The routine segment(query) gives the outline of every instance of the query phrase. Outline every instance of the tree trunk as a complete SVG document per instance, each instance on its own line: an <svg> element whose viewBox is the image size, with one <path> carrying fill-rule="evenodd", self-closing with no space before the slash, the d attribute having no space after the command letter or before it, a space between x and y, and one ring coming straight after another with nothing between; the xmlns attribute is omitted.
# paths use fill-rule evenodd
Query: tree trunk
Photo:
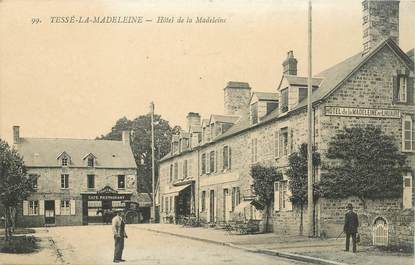
<svg viewBox="0 0 415 265"><path fill-rule="evenodd" d="M303 207L304 209L303 204L301 204L300 207L301 210L300 215L300 229L299 227L300 231L300 234L302 237L303 233Z"/></svg>
<svg viewBox="0 0 415 265"><path fill-rule="evenodd" d="M264 228L264 232L267 233L268 231L269 214L269 208L271 208L267 205L265 209L265 219Z"/></svg>

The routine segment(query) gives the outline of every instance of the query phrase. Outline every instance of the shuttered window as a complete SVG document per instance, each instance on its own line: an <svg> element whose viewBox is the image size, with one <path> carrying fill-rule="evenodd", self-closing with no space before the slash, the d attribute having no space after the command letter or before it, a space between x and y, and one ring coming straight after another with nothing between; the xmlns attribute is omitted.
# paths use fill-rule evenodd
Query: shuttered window
<svg viewBox="0 0 415 265"><path fill-rule="evenodd" d="M403 121L402 132L403 132L402 139L402 150L405 151L415 151L415 129L413 117L412 117L408 115L403 118L402 123Z"/></svg>
<svg viewBox="0 0 415 265"><path fill-rule="evenodd" d="M37 201L28 201L28 215L38 215L39 213L39 201L35 200Z"/></svg>

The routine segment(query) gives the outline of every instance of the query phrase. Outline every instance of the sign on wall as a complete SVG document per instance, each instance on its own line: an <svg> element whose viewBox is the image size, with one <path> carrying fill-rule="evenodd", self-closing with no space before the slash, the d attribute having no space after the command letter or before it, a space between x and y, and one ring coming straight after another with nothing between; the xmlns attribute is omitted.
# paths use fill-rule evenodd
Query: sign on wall
<svg viewBox="0 0 415 265"><path fill-rule="evenodd" d="M340 116L361 117L365 117L386 118L400 118L401 116L400 110L388 109L363 108L344 107L330 106L326 106L325 109L325 115L332 116Z"/></svg>

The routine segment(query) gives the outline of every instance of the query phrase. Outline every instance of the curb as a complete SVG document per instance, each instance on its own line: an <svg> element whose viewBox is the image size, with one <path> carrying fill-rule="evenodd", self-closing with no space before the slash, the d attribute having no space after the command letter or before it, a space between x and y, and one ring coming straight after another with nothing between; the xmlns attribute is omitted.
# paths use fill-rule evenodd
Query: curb
<svg viewBox="0 0 415 265"><path fill-rule="evenodd" d="M324 265L347 265L346 263L342 263L313 257L290 253L272 250L262 249L254 249L241 246L230 243L207 239L191 236L185 235L164 231L157 230L149 228L144 228L136 227L139 229L148 231L160 234L165 234L182 238L190 239L213 244L230 247L248 252L255 253L263 254L273 256L277 256L283 258L295 260L310 263Z"/></svg>

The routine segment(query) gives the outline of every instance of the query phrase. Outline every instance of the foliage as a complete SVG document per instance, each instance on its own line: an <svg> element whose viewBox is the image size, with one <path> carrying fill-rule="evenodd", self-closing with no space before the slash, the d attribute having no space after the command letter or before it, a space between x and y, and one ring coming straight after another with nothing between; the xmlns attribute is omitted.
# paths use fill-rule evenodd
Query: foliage
<svg viewBox="0 0 415 265"><path fill-rule="evenodd" d="M268 233L268 225L269 213L274 196L274 182L282 180L283 176L281 172L277 171L275 167L270 166L268 167L257 164L252 166L250 170L250 174L253 179L253 185L254 191L257 196L259 201L265 205L265 214L264 231Z"/></svg>
<svg viewBox="0 0 415 265"><path fill-rule="evenodd" d="M250 174L253 179L253 186L255 194L258 196L260 202L267 206L270 206L273 200L274 196L274 182L282 180L283 176L281 172L277 171L276 167L270 166L269 167L256 164L251 167Z"/></svg>
<svg viewBox="0 0 415 265"><path fill-rule="evenodd" d="M12 148L4 141L0 139L0 201L4 209L5 223L5 230L6 240L9 239L14 228L16 209L20 202L26 198L33 190L31 180L26 177L26 169L24 165L23 159L14 148Z"/></svg>
<svg viewBox="0 0 415 265"><path fill-rule="evenodd" d="M132 120L130 120L125 117L118 120L110 133L101 136L96 139L119 140L122 138L122 131L127 130L132 131L131 138L131 146L138 169L137 170L137 174L139 181L138 186L140 192L146 192L151 193L152 187L152 179L151 144L151 118L150 114L142 115ZM154 122L155 156L156 162L170 151L172 134L177 134L180 130L179 126L171 127L168 121L155 114L154 117ZM155 164L156 176L158 175L157 172L157 164Z"/></svg>
<svg viewBox="0 0 415 265"><path fill-rule="evenodd" d="M406 156L400 152L398 147L394 138L383 133L380 128L371 126L366 127L356 127L346 128L335 135L329 143L327 157L331 161L323 168L328 171L321 176L320 188L323 196L333 198L344 198L350 196L357 196L364 202L365 199L388 198L399 197L402 193L402 177L404 173L409 168L405 166Z"/></svg>
<svg viewBox="0 0 415 265"><path fill-rule="evenodd" d="M289 157L289 167L286 173L289 179L289 187L292 193L292 195L290 199L294 204L302 206L307 204L308 182L308 168L307 145L308 144L304 143L299 146L299 151L292 153ZM313 176L314 178L316 169L321 163L320 154L313 148ZM315 201L318 197L317 184L313 184L313 195Z"/></svg>

